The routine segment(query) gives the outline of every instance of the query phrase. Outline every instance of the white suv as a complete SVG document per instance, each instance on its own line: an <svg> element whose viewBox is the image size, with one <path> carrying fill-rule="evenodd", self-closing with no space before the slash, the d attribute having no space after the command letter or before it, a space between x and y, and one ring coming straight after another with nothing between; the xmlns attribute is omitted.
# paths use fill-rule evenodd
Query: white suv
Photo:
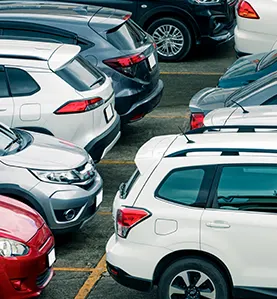
<svg viewBox="0 0 277 299"><path fill-rule="evenodd" d="M79 55L80 46L55 43L36 42L23 40L6 40L0 39L0 121L11 127L16 127L47 134L64 139L86 149L95 161L99 161L113 146L120 137L120 119L114 109L114 93L110 78L91 65Z"/></svg>
<svg viewBox="0 0 277 299"><path fill-rule="evenodd" d="M115 280L124 285L138 290L149 291L154 285L158 285L159 299L224 299L231 298L232 294L241 298L261 298L264 293L277 296L277 244L276 240L277 220L277 134L272 131L246 133L238 127L235 133L223 129L219 132L210 132L208 128L202 128L184 135L167 135L153 138L141 147L135 158L137 169L128 182L120 186L113 205L113 215L115 219L115 233L108 242L106 247L108 271Z"/></svg>

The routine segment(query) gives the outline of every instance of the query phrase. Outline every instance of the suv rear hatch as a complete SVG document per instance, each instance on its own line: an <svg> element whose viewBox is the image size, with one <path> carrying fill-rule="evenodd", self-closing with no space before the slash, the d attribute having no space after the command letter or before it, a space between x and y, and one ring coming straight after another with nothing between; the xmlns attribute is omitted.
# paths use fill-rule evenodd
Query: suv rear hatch
<svg viewBox="0 0 277 299"><path fill-rule="evenodd" d="M140 28L136 23L132 21L130 12L109 8L102 8L96 12L89 22L89 26L119 51L122 55L104 61L104 63L114 69L128 77L144 85L145 94L150 93L157 84L159 79L159 70L157 53L155 48L156 46L151 36Z"/></svg>

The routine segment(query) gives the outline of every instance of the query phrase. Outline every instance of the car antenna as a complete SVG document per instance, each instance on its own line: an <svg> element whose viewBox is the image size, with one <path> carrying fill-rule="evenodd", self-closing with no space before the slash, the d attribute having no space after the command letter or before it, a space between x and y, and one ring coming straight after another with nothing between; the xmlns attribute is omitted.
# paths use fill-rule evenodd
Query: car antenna
<svg viewBox="0 0 277 299"><path fill-rule="evenodd" d="M178 127L182 134L187 140L187 143L196 143L194 141L189 139L185 133L179 125Z"/></svg>
<svg viewBox="0 0 277 299"><path fill-rule="evenodd" d="M240 107L243 111L243 113L248 113L250 112L246 110L242 105L237 102L233 100L231 100L231 101Z"/></svg>

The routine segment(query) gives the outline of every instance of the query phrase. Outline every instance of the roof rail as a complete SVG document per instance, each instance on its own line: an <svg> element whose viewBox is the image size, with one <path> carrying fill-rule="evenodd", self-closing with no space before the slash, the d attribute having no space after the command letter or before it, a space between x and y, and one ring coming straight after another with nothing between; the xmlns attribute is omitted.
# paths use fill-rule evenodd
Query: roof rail
<svg viewBox="0 0 277 299"><path fill-rule="evenodd" d="M254 149L248 148L188 148L190 149L185 149L165 156L166 158L173 157L183 157L187 156L188 153L199 152L221 152L222 157L223 156L230 156L239 155L240 152L249 153L258 153L273 154L277 154L277 149L262 149L252 148Z"/></svg>
<svg viewBox="0 0 277 299"><path fill-rule="evenodd" d="M0 52L0 58L15 59L20 59L33 60L46 61L48 61L44 59L36 56L29 55L25 56L27 55L22 55L18 54L20 55L6 54L1 54Z"/></svg>
<svg viewBox="0 0 277 299"><path fill-rule="evenodd" d="M185 134L201 134L205 132L217 132L221 129L238 129L237 133L256 132L255 129L273 129L277 130L277 125L273 126L275 125L228 125L224 126L203 126L203 127L187 131Z"/></svg>

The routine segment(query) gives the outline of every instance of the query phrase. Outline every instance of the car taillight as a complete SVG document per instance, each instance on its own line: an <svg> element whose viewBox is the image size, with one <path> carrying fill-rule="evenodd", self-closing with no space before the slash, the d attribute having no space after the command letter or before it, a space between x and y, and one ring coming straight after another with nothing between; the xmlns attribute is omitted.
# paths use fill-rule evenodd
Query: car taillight
<svg viewBox="0 0 277 299"><path fill-rule="evenodd" d="M243 1L240 2L238 6L238 14L240 17L252 19L260 19L259 15L258 15L254 9L248 2L243 0Z"/></svg>
<svg viewBox="0 0 277 299"><path fill-rule="evenodd" d="M204 114L202 113L193 113L191 114L190 123L190 127L193 131L193 129L201 128L204 124Z"/></svg>
<svg viewBox="0 0 277 299"><path fill-rule="evenodd" d="M95 109L100 106L104 103L104 100L102 98L98 97L95 97L97 98L82 100L74 101L70 101L64 104L60 107L53 113L58 114L65 114L76 113L80 113L88 111Z"/></svg>
<svg viewBox="0 0 277 299"><path fill-rule="evenodd" d="M151 216L151 213L145 210L146 209L133 208L129 208L126 207L118 209L117 213L116 222L117 233L120 237L125 238L126 238L130 230L136 225Z"/></svg>
<svg viewBox="0 0 277 299"><path fill-rule="evenodd" d="M136 76L137 66L140 62L146 59L146 56L143 54L136 54L134 55L130 55L130 56L114 58L102 61L106 64L112 68L122 73L127 76L131 77L135 77Z"/></svg>

